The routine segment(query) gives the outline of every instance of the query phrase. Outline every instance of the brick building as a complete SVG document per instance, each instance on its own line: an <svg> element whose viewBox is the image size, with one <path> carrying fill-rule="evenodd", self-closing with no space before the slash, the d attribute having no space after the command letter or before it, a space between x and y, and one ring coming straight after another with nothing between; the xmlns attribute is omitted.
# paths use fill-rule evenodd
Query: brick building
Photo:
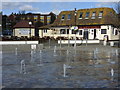
<svg viewBox="0 0 120 90"><path fill-rule="evenodd" d="M37 13L38 14L34 13L25 13L27 14L24 13L20 14L22 13L16 14L17 13L13 14L13 12L11 15L7 16L2 16L5 17L5 20L3 20L3 24L5 21L4 27L3 25L3 29L6 29L4 31L7 29L9 29L9 31L13 30L14 25L19 22L23 20L29 21L33 22L32 23L35 27L35 36L38 36L38 27L44 26L45 25L52 24L56 18L56 15L54 13L50 12L49 14L45 14Z"/></svg>

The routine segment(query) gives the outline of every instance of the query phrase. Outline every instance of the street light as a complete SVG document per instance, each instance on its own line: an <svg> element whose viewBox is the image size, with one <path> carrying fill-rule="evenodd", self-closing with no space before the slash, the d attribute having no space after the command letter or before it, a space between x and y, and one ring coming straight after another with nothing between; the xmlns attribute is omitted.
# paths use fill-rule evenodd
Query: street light
<svg viewBox="0 0 120 90"><path fill-rule="evenodd" d="M30 39L31 37L31 28L32 22L30 20L29 22L30 29L29 34Z"/></svg>
<svg viewBox="0 0 120 90"><path fill-rule="evenodd" d="M75 25L74 29L77 30L76 23L76 19L77 11L75 7L75 14L74 12L75 18ZM75 41L74 48L76 48L76 30L75 33Z"/></svg>

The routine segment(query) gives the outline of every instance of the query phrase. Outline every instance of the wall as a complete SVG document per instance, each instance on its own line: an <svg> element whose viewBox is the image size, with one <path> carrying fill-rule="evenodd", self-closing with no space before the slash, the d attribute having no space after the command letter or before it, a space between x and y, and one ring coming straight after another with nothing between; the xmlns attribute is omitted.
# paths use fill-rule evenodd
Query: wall
<svg viewBox="0 0 120 90"><path fill-rule="evenodd" d="M114 28L115 27L113 27L110 25L102 25L100 30L99 33L99 39L102 40L103 40L104 36L104 35L108 35L108 39L111 40L118 40L119 39L119 35L114 35L112 32ZM101 29L107 29L107 34L101 34Z"/></svg>
<svg viewBox="0 0 120 90"><path fill-rule="evenodd" d="M38 41L0 41L0 45L4 45L15 44L38 44Z"/></svg>
<svg viewBox="0 0 120 90"><path fill-rule="evenodd" d="M25 36L30 37L30 36L29 32L28 33L24 34L20 34L20 30L28 30L29 31L30 30L29 28L17 28L13 30L14 32L14 34L12 35L20 37L23 36ZM31 28L31 36L32 37L33 36L35 36L35 29Z"/></svg>

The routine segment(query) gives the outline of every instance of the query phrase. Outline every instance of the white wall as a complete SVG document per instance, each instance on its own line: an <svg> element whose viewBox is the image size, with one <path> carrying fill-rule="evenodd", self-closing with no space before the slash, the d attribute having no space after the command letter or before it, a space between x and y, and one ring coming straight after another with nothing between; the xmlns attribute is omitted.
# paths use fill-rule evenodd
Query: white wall
<svg viewBox="0 0 120 90"><path fill-rule="evenodd" d="M13 35L15 36L22 37L20 36L25 36L30 37L29 31L30 33L29 29L30 31L30 28L17 28L12 31L14 32ZM35 29L31 28L31 37L34 36L35 36ZM28 33L24 34L20 33L20 31L21 31L24 30L28 31Z"/></svg>
<svg viewBox="0 0 120 90"><path fill-rule="evenodd" d="M108 35L108 39L111 40L118 40L119 39L119 35L115 35L111 32L113 32L113 29L116 29L110 25L102 25L100 30L99 33L99 39L102 40L103 40L104 36L104 35ZM107 29L107 34L101 34L101 29Z"/></svg>
<svg viewBox="0 0 120 90"><path fill-rule="evenodd" d="M69 38L67 37L71 38L75 38L75 34L72 34L72 29L74 29L74 27L54 27L52 28L46 31L48 32L46 34L43 30L39 30L39 35L40 37L44 37L47 36L56 38L62 36L60 37L64 37ZM115 29L115 28L110 25L102 25L101 28L98 28L88 29L89 35L88 34L88 39L94 39L94 29L96 29L96 39L103 40L105 35L108 35L109 40L117 40L119 37L119 35L116 35L112 34L112 30ZM66 29L66 32L68 28L69 30L69 34L60 34L60 29ZM84 33L84 29L79 29L77 30L82 30L83 31L81 36L78 31L77 35L76 33L76 37L80 38L79 39L83 38ZM101 29L106 29L107 31L107 33L105 34L101 34Z"/></svg>

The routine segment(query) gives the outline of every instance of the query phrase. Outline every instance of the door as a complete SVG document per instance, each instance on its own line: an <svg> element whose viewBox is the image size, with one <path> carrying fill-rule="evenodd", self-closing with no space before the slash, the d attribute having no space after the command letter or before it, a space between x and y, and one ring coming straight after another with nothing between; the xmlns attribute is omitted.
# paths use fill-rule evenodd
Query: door
<svg viewBox="0 0 120 90"><path fill-rule="evenodd" d="M94 39L96 39L96 29L94 29Z"/></svg>
<svg viewBox="0 0 120 90"><path fill-rule="evenodd" d="M85 28L84 33L83 39L88 39L88 29L86 29Z"/></svg>

